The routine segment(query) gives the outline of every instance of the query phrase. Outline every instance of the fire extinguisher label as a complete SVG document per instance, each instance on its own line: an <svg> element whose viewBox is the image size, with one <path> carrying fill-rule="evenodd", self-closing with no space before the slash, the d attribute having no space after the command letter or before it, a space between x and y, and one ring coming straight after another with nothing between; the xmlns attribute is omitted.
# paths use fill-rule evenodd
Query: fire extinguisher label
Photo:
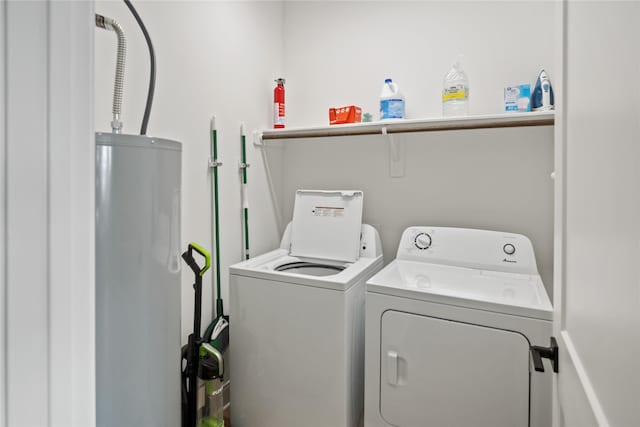
<svg viewBox="0 0 640 427"><path fill-rule="evenodd" d="M284 125L285 123L285 106L283 103L279 103L275 102L273 110L274 114L273 121L275 125Z"/></svg>

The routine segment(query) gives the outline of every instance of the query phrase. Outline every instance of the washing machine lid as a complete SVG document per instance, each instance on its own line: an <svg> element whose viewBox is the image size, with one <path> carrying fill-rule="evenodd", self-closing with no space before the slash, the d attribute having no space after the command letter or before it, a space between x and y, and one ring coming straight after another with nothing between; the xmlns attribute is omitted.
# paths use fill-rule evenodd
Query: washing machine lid
<svg viewBox="0 0 640 427"><path fill-rule="evenodd" d="M552 320L552 306L539 275L520 274L444 265L406 260L395 260L371 278L367 283L367 291L408 298L477 309L501 313L547 320Z"/></svg>
<svg viewBox="0 0 640 427"><path fill-rule="evenodd" d="M363 198L363 191L335 191L297 190L292 223L290 256L350 262L356 261L359 256L359 247L362 222Z"/></svg>

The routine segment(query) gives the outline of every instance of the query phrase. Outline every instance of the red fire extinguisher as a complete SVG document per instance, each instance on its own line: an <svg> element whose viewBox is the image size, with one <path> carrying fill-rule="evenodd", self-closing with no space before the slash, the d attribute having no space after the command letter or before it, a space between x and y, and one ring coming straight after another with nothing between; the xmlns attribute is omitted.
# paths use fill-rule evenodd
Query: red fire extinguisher
<svg viewBox="0 0 640 427"><path fill-rule="evenodd" d="M279 78L274 81L278 83L274 90L274 109L273 124L274 128L285 128L285 90L284 86L285 80L284 78Z"/></svg>

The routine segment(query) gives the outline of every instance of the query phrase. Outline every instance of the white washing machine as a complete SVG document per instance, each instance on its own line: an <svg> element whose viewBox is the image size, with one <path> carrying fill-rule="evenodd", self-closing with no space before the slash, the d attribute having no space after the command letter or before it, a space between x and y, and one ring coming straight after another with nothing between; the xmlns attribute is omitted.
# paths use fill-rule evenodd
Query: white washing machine
<svg viewBox="0 0 640 427"><path fill-rule="evenodd" d="M367 282L366 311L365 426L370 427L392 426L403 427L519 427L551 425L551 367L545 373L534 372L530 362L530 345L548 346L552 330L552 307L538 272L532 245L527 237L515 234L478 230L434 227L409 227L402 235L396 259Z"/></svg>
<svg viewBox="0 0 640 427"><path fill-rule="evenodd" d="M313 426L322 427L357 426L362 417L364 393L364 313L365 281L383 267L381 245L378 233L372 226L362 224L362 192L324 192L299 190L296 195L293 219L285 232L279 249L230 267L230 348L231 416L234 427L296 427Z"/></svg>

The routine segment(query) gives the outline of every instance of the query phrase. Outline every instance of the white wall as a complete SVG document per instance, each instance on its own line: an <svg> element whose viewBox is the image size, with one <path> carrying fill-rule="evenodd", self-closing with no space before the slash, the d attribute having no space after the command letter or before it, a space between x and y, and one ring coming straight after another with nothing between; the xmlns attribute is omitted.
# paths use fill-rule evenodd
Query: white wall
<svg viewBox="0 0 640 427"><path fill-rule="evenodd" d="M378 97L384 77L392 77L400 86L406 97L408 118L441 116L442 78L459 52L465 55L464 66L470 80L470 109L472 114L502 112L503 87L511 84L534 83L540 68L546 68L553 81L554 44L556 37L554 3L549 1L517 2L434 2L388 2L285 2L284 49L288 126L327 125L329 107L356 104L378 119ZM403 227L410 225L439 225L494 229L526 234L533 242L542 276L551 297L553 254L553 185L549 175L553 169L553 129L547 127L475 131L441 132L406 136L406 172L404 178L389 178L388 149L382 137L319 139L272 144L266 148L269 160L284 164L278 198L285 222L291 217L293 191L297 188L337 188L352 187L365 190L365 221L378 225L382 238L386 261L393 259Z"/></svg>
<svg viewBox="0 0 640 427"><path fill-rule="evenodd" d="M553 81L554 43L554 3L550 1L397 1L390 2L360 1L320 1L298 2L285 2L285 61L288 123L292 126L328 124L328 108L352 104L358 105L378 119L378 99L384 79L391 76L406 96L407 118L441 116L441 95L443 78L458 54L464 54L463 66L470 80L470 113L475 114L502 112L503 87L515 84L534 83L540 68L546 68Z"/></svg>
<svg viewBox="0 0 640 427"><path fill-rule="evenodd" d="M147 134L179 140L183 143L182 247L194 240L211 249L211 184L207 161L210 154L209 120L212 114L217 115L219 155L224 164L220 170L220 230L223 297L228 308L227 266L241 260L241 230L240 181L238 170L240 155L240 121L245 121L248 131L248 160L251 165L248 172L250 207L251 244L254 254L277 247L279 236L260 155L251 143L250 130L268 127L271 119L270 99L273 79L282 73L282 2L158 2L138 1L133 3L145 22L155 47L157 60L157 77L156 94ZM129 46L123 106L124 133L139 133L148 83L148 54L144 39L136 23L122 2L96 2L96 12L116 19L123 27L128 37ZM115 35L96 28L96 130L110 131L111 99L115 61ZM188 268L183 268L182 293L183 341L192 329L193 315L193 276ZM205 276L203 306L203 328L211 318L214 271Z"/></svg>

